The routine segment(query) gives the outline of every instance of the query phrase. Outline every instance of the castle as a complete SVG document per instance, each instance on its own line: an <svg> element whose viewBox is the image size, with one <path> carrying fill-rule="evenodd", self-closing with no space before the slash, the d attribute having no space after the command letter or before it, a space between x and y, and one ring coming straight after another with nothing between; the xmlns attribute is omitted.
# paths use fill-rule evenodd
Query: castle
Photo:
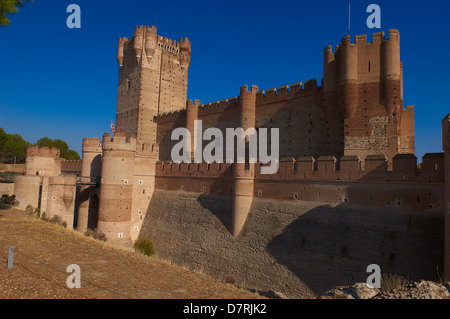
<svg viewBox="0 0 450 319"><path fill-rule="evenodd" d="M110 242L128 246L140 236L148 233L145 222L164 194L195 194L201 198L230 198L229 210L223 214L230 243L248 234L247 224L256 201L287 202L297 206L305 202L360 207L409 212L414 217L440 219L443 229L450 207L450 162L447 155L450 150L450 116L443 120L444 153L426 153L419 166L415 155L414 130L414 106L403 106L403 67L400 57L400 33L390 29L388 37L382 32L374 33L372 42L368 42L365 35L356 36L354 44L347 35L335 49L328 45L323 52L323 77L320 87L315 79L261 91L257 86L241 86L238 96L207 103L187 99L188 75L191 53L191 43L187 38L176 41L158 35L155 27L136 27L132 39L120 38L118 45L119 82L117 101L116 124L121 130L113 134L106 133L102 138L84 138L81 163L61 161L58 150L34 147L27 150L26 176L16 176L14 191L23 209L30 204L46 212L48 216L59 215L72 227L80 230L97 229L105 234ZM204 130L215 126L225 133L226 128L279 128L279 168L276 174L266 175L260 173L261 163L175 163L171 161L171 150L176 142L170 139L174 128L185 127L191 132L193 147L194 123L201 119ZM444 247L441 251L435 247L437 256L445 255L445 276L450 279L450 250ZM170 203L154 214L170 215ZM392 265L396 251L386 257ZM448 221L441 234L450 233ZM446 247L450 237L445 236Z"/></svg>

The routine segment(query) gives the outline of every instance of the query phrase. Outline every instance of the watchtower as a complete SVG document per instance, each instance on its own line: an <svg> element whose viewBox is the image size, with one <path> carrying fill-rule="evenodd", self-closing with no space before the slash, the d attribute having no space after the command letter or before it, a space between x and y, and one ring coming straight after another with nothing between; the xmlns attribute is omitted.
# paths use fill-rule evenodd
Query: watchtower
<svg viewBox="0 0 450 319"><path fill-rule="evenodd" d="M187 93L188 71L190 65L191 49L191 43L187 38L176 41L164 37L158 36L156 27L142 26L135 28L134 35L132 39L120 38L118 46L119 80L116 119L116 125L119 130L127 135L134 134L139 141L146 142L152 145L156 143L156 125L153 121L153 117L165 113L183 109L186 105Z"/></svg>

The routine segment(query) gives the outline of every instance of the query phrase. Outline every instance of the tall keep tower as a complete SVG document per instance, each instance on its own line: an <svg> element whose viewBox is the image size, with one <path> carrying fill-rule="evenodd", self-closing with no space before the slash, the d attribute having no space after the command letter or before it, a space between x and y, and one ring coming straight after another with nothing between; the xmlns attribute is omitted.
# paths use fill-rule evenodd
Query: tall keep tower
<svg viewBox="0 0 450 319"><path fill-rule="evenodd" d="M120 38L118 45L119 80L116 119L116 127L127 135L134 134L138 140L153 145L156 141L156 125L153 121L153 116L186 108L188 71L190 65L191 45L187 38L176 41L164 37L158 36L156 27L142 26L136 28L132 39Z"/></svg>

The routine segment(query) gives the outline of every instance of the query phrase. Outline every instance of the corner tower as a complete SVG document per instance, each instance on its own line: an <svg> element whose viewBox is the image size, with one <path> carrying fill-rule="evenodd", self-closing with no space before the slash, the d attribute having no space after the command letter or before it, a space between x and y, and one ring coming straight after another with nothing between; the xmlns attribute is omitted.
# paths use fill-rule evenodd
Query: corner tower
<svg viewBox="0 0 450 319"><path fill-rule="evenodd" d="M336 110L342 122L342 130L344 155L357 155L363 158L369 155L383 154L390 159L398 154L415 153L414 140L414 107L403 108L403 68L400 58L400 32L391 28L388 39L383 32L373 33L373 42L367 42L367 35L359 35L355 37L355 42L351 43L350 36L345 36L333 54L330 45L324 51L324 87L325 98L332 99L337 98Z"/></svg>
<svg viewBox="0 0 450 319"><path fill-rule="evenodd" d="M176 41L164 37L158 36L156 27L143 26L135 28L134 35L131 39L119 38L118 48L119 80L116 119L117 130L121 131L127 135L134 134L138 140L153 145L156 141L156 125L153 121L153 117L165 113L183 109L186 105L187 94L188 72L191 54L191 43L187 38Z"/></svg>

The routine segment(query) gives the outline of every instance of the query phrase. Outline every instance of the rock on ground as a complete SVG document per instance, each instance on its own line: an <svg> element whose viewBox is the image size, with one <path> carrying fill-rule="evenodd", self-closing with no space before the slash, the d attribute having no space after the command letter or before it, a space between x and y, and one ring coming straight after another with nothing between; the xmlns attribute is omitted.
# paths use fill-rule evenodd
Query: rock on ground
<svg viewBox="0 0 450 319"><path fill-rule="evenodd" d="M450 299L450 293L449 291L450 287L449 283L444 283L442 284L430 281L426 281L422 280L422 281L409 284L403 287L394 289L387 291L382 291L366 283L358 283L352 286L341 286L326 292L319 297L319 299Z"/></svg>

